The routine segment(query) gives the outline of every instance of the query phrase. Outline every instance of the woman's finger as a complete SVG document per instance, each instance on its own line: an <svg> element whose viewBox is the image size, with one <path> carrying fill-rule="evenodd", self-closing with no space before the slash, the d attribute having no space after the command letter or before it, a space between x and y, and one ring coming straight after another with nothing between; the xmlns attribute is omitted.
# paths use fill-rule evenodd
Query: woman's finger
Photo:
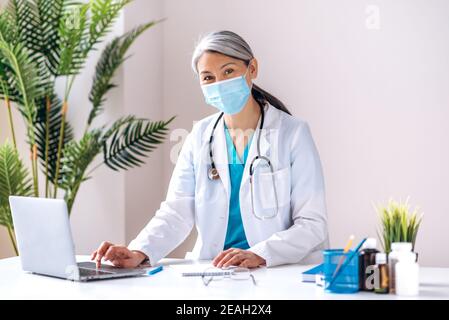
<svg viewBox="0 0 449 320"><path fill-rule="evenodd" d="M91 255L91 261L94 260L97 254L97 250L95 250Z"/></svg>
<svg viewBox="0 0 449 320"><path fill-rule="evenodd" d="M123 268L134 268L136 267L136 263L131 259L127 258L121 258L117 256L110 262L116 267Z"/></svg>
<svg viewBox="0 0 449 320"><path fill-rule="evenodd" d="M246 258L241 261L239 266L245 268L251 268L251 262L249 258Z"/></svg>
<svg viewBox="0 0 449 320"><path fill-rule="evenodd" d="M237 254L237 253L239 253L234 250L228 253L218 262L217 266L218 268L222 268L225 263L230 260L233 256Z"/></svg>
<svg viewBox="0 0 449 320"><path fill-rule="evenodd" d="M248 254L245 259L241 262L240 266L247 268L256 268L260 266L262 266L266 264L266 262L264 259L257 255L251 252L247 252Z"/></svg>
<svg viewBox="0 0 449 320"><path fill-rule="evenodd" d="M113 266L120 268L122 268L123 263L123 259L114 259L112 261L111 259L111 263L113 264Z"/></svg>
<svg viewBox="0 0 449 320"><path fill-rule="evenodd" d="M112 244L113 243L106 242L105 240L100 246L97 251L96 258L96 265L98 269L101 265L101 260L105 253Z"/></svg>
<svg viewBox="0 0 449 320"><path fill-rule="evenodd" d="M115 246L110 246L109 248L104 255L104 260L107 261L114 260L117 255L116 253L117 251L117 247Z"/></svg>
<svg viewBox="0 0 449 320"><path fill-rule="evenodd" d="M118 257L122 258L122 259L131 257L131 252L128 248L121 246L115 246L115 253Z"/></svg>
<svg viewBox="0 0 449 320"><path fill-rule="evenodd" d="M218 262L222 260L222 259L225 255L235 249L233 248L231 248L221 252L220 254L216 256L212 262L213 265L216 266L217 266Z"/></svg>
<svg viewBox="0 0 449 320"><path fill-rule="evenodd" d="M222 266L225 268L226 268L230 266L236 266L244 259L244 255L241 253L237 253Z"/></svg>
<svg viewBox="0 0 449 320"><path fill-rule="evenodd" d="M250 257L243 259L240 264L240 267L242 267L250 269L259 267L260 264L258 263L254 257Z"/></svg>
<svg viewBox="0 0 449 320"><path fill-rule="evenodd" d="M106 252L112 244L112 243L105 241L106 242L102 242L102 243L97 250L97 259L99 255L100 256L103 257Z"/></svg>
<svg viewBox="0 0 449 320"><path fill-rule="evenodd" d="M216 263L220 261L225 255L233 250L233 248L229 248L229 249L223 251L215 257L213 261L217 262Z"/></svg>

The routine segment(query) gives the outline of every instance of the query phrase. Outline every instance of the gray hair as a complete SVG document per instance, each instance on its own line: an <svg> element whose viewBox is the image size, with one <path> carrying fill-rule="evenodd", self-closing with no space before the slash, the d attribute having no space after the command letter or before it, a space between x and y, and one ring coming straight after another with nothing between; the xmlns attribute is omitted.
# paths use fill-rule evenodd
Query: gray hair
<svg viewBox="0 0 449 320"><path fill-rule="evenodd" d="M206 52L215 52L237 59L244 61L247 66L254 57L253 51L247 42L240 36L234 32L224 30L226 31L216 31L209 33L200 39L194 51L192 58L192 68L196 75L198 72L197 64L202 55ZM266 91L254 84L252 85L252 94L257 101L263 104L267 102L276 108L285 112L291 114L284 104L278 99Z"/></svg>
<svg viewBox="0 0 449 320"><path fill-rule="evenodd" d="M247 42L240 36L230 31L216 31L208 34L201 39L195 48L192 59L192 68L197 75L198 73L197 64L204 52L215 52L244 61L245 63L249 63L250 60L254 58L253 52Z"/></svg>

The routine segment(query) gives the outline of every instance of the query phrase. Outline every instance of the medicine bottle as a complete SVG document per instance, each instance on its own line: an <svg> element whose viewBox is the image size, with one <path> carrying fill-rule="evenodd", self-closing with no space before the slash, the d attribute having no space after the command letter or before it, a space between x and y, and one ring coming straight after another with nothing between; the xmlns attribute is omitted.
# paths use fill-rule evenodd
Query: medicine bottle
<svg viewBox="0 0 449 320"><path fill-rule="evenodd" d="M396 281L396 294L402 296L415 296L419 294L419 266L416 262L416 254L411 252L404 252L398 255L398 262L395 267Z"/></svg>
<svg viewBox="0 0 449 320"><path fill-rule="evenodd" d="M389 275L389 292L391 293L395 293L396 286L395 281L396 277L395 276L395 268L396 264L398 261L398 256L403 253L407 253L407 252L411 253L412 248L412 244L407 242L396 242L391 244L391 249L393 250L389 253L388 257Z"/></svg>
<svg viewBox="0 0 449 320"><path fill-rule="evenodd" d="M368 238L364 243L360 252L359 261L359 289L366 291L374 291L374 282L372 276L374 271L374 267L376 263L375 258L376 254L380 251L376 250L377 242L375 238Z"/></svg>
<svg viewBox="0 0 449 320"><path fill-rule="evenodd" d="M389 292L389 277L388 273L387 256L385 253L377 253L376 256L375 277L376 275L377 279L375 279L375 287L374 289L375 293L383 294Z"/></svg>

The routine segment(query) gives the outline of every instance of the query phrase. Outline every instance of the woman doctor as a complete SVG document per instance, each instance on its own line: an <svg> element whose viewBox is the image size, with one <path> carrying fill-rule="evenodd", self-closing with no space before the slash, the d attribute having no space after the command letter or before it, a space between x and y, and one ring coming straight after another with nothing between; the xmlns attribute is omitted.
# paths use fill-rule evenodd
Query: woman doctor
<svg viewBox="0 0 449 320"><path fill-rule="evenodd" d="M320 257L320 251L328 246L328 234L323 175L319 157L307 123L292 116L283 103L253 83L258 73L258 64L249 45L238 35L229 31L221 31L208 34L198 44L192 57L192 66L198 77L207 104L217 108L219 112L196 123L185 141L172 175L166 199L151 220L128 247L103 242L91 257L99 266L102 260L109 261L114 265L127 268L135 267L144 262L156 263L183 242L195 225L198 232L198 239L190 257L201 259L213 259L213 265L218 267L239 266L252 268L264 265L269 267L289 263L317 263Z"/></svg>

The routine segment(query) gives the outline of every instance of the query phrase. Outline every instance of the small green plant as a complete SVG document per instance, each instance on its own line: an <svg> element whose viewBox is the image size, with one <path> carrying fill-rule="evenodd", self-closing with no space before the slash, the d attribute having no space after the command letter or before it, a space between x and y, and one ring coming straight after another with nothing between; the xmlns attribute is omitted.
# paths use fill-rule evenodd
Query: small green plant
<svg viewBox="0 0 449 320"><path fill-rule="evenodd" d="M404 202L400 201L398 202L390 199L386 206L378 205L379 206L374 206L381 219L381 224L380 229L378 232L378 236L386 253L391 252L391 244L394 242L411 242L413 250L414 250L417 235L419 227L422 221L422 213L418 213L420 209L416 208L411 212L408 199Z"/></svg>
<svg viewBox="0 0 449 320"><path fill-rule="evenodd" d="M3 183L0 183L0 224L6 227L9 236L15 252L17 254L17 248L14 235L14 229L9 204L9 195L28 196L32 196L32 181L29 177L29 173L22 161L16 149L8 142L0 146L0 181Z"/></svg>

